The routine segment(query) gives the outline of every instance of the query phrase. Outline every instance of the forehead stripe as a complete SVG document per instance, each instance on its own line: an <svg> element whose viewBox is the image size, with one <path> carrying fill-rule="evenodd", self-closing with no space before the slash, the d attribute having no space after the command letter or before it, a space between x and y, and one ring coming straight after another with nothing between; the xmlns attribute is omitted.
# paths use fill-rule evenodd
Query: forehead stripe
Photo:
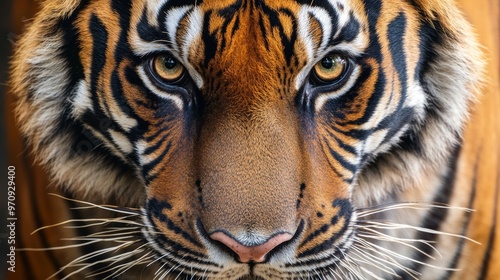
<svg viewBox="0 0 500 280"><path fill-rule="evenodd" d="M179 43L176 39L176 35L178 31L178 27L180 22L186 15L186 13L192 9L192 6L185 6L177 8L171 10L167 13L165 22L166 26L166 28L169 38L169 40L172 45L173 50L180 53L182 51L179 47Z"/></svg>

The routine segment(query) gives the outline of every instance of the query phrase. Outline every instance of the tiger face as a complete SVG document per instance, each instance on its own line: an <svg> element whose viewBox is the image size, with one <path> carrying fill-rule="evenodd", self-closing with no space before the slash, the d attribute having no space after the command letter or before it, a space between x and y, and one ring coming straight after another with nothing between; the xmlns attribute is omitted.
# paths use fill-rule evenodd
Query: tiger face
<svg viewBox="0 0 500 280"><path fill-rule="evenodd" d="M142 207L142 239L167 276L181 274L195 278L226 279L356 278L418 275L413 254L420 254L406 244L399 258L396 241L385 247L384 234L394 228L374 229L370 214L387 219L386 210L370 212L371 207L394 202L433 202L432 195L443 185L457 151L462 126L465 121L480 66L477 51L467 26L450 1L349 0L339 1L223 1L219 0L191 1L123 1L97 0L48 2L43 10L53 16L47 19L39 18L22 41L14 76L20 99L18 111L23 128L40 159L53 170L54 177L76 193L114 197L124 204ZM393 238L404 244L403 236L416 239L413 226L421 225L422 217L406 218L401 219L407 230ZM44 99L45 105L39 106L36 99Z"/></svg>

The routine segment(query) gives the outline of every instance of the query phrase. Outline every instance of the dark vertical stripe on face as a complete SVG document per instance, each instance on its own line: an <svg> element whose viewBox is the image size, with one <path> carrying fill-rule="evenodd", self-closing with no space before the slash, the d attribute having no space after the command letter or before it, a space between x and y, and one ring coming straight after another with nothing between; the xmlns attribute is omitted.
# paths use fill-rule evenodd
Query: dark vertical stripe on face
<svg viewBox="0 0 500 280"><path fill-rule="evenodd" d="M263 17L259 17L259 25L262 35L264 43L266 50L270 51L269 50L269 43L267 39L268 36L264 22Z"/></svg>
<svg viewBox="0 0 500 280"><path fill-rule="evenodd" d="M352 94L344 95L347 98L355 99L355 94L362 94L361 90L362 90L363 81L367 81L374 72L373 67L378 67L378 75L373 92L370 96L365 110L360 118L346 122L344 123L347 125L355 125L360 126L367 122L376 113L377 104L379 104L380 100L384 95L387 81L383 70L381 66L382 58L381 48L382 48L377 35L377 24L380 13L381 5L380 1L367 1L365 7L365 11L368 17L369 29L369 40L370 44L365 51L365 58L372 58L376 60L377 64L373 66L368 64L362 64L361 69L362 71L355 87L351 90Z"/></svg>
<svg viewBox="0 0 500 280"><path fill-rule="evenodd" d="M129 31L130 25L131 0L112 0L112 8L119 16L119 20L120 34L118 43L114 53L115 53L115 59L118 66L119 62L123 59L125 55L131 54L129 43L128 45L127 35Z"/></svg>
<svg viewBox="0 0 500 280"><path fill-rule="evenodd" d="M422 77L425 71L429 71L429 63L436 60L437 54L435 50L434 46L441 44L441 38L436 30L441 30L440 23L436 21L431 22L424 20L421 23L419 34L420 43L419 44L419 59L417 65L415 69L415 75L414 79L417 80L422 81Z"/></svg>
<svg viewBox="0 0 500 280"><path fill-rule="evenodd" d="M92 38L93 47L92 51L91 64L91 72L90 76L91 88L91 94L96 96L97 90L97 85L99 80L99 76L106 62L106 52L108 40L108 33L106 28L98 17L94 14L92 14L89 24L89 28Z"/></svg>
<svg viewBox="0 0 500 280"><path fill-rule="evenodd" d="M448 205L454 190L458 160L461 150L461 145L458 145L454 150L448 161L448 172L442 182L441 186L433 200L433 203L439 205ZM447 217L448 213L448 209L444 208L432 208L422 220L423 222L420 227L432 230L439 231L442 223ZM412 264L408 266L408 269L418 272L422 269L424 263L429 262L429 257L426 255L433 255L433 248L423 243L416 245L418 251L428 254L417 253L411 258L421 263L412 262ZM419 240L424 240L430 243L435 242L437 238L437 234L422 232L418 232L414 239ZM401 270L399 270L395 273L402 278L393 277L393 279L413 279L412 277Z"/></svg>
<svg viewBox="0 0 500 280"><path fill-rule="evenodd" d="M203 23L202 40L204 44L204 65L202 65L206 68L211 60L214 58L217 51L217 41L215 37L216 36L215 34L211 34L209 28L210 16L211 18L212 11L207 11L204 16Z"/></svg>
<svg viewBox="0 0 500 280"><path fill-rule="evenodd" d="M149 23L147 15L147 11L145 10L142 15L140 21L136 24L137 33L139 36L141 40L148 42L153 42L158 40L162 40L162 43L166 44L168 47L172 47L172 42L171 44L170 40L166 40L164 39L169 37L168 36L167 31L165 30L158 29L151 25ZM165 25L161 25L159 26L163 26Z"/></svg>
<svg viewBox="0 0 500 280"><path fill-rule="evenodd" d="M351 10L350 14L350 18L348 23L344 26L336 39L329 42L329 45L333 45L338 44L342 42L352 42L357 36L360 32L360 24L356 18L355 19L354 14ZM335 34L337 33L332 33Z"/></svg>
<svg viewBox="0 0 500 280"><path fill-rule="evenodd" d="M481 272L479 279L486 279L490 266L492 263L491 254L493 249L495 245L496 235L496 231L498 216L497 217L498 209L498 204L500 203L499 199L500 191L500 172L497 174L495 187L494 202L494 207L489 211L493 211L493 214L488 242L485 246L487 249L485 254L483 257ZM500 160L500 155L496 157Z"/></svg>
<svg viewBox="0 0 500 280"><path fill-rule="evenodd" d="M388 117L380 123L378 129L388 128L389 130L383 141L390 141L401 129L404 125L409 124L414 120L415 113L413 108L402 108L407 97L407 89L408 83L407 66L408 68L407 60L404 48L404 42L405 30L407 26L406 18L403 12L399 14L388 26L388 35L389 48L391 55L394 68L396 70L397 76L400 82L401 91L391 93L394 95L401 94L401 98L395 113ZM415 146L418 150L419 145ZM413 140L416 138L408 138Z"/></svg>
<svg viewBox="0 0 500 280"><path fill-rule="evenodd" d="M132 56L133 54L128 43L127 35L129 31L131 17L130 19L131 6L132 4L130 0L112 0L112 9L119 15L119 20L120 34L114 54L115 64L116 65L111 77L111 88L113 96L123 113L138 120L138 117L134 115L131 108L125 99L125 95L123 92L124 88L119 76L119 67L122 61L128 57ZM134 135L131 134L127 136Z"/></svg>
<svg viewBox="0 0 500 280"><path fill-rule="evenodd" d="M406 25L406 18L402 12L388 25L388 36L389 46L394 66L398 74L399 79L401 84L402 102L406 99L407 86L407 61L406 56L404 52L404 48L403 41L405 33ZM402 104L399 105L402 106Z"/></svg>
<svg viewBox="0 0 500 280"><path fill-rule="evenodd" d="M378 37L377 32L377 27L376 25L380 16L381 6L381 0L367 0L365 4L365 12L368 18L369 28L369 36L370 46L366 51L366 55L375 58L380 64L382 57L381 52L381 48Z"/></svg>
<svg viewBox="0 0 500 280"><path fill-rule="evenodd" d="M291 10L285 8L281 8L278 10L273 9L269 7L263 2L259 2L258 7L261 8L263 13L268 17L270 25L271 30L275 28L278 29L283 48L283 51L287 66L290 65L291 60L296 51L294 49L297 38L297 31L296 20L292 20L292 33L289 40L286 35L284 28L281 21L279 17L280 14L283 14L293 19L297 18ZM262 37L267 45L267 36ZM262 26L263 35L265 35L265 27Z"/></svg>
<svg viewBox="0 0 500 280"><path fill-rule="evenodd" d="M108 116L104 113L98 98L98 91L100 90L98 85L105 64L107 59L106 52L108 45L108 33L105 26L95 14L92 14L89 23L89 29L92 39L92 46L90 76L90 94L93 104L93 113L87 112L81 116L82 122L90 125L99 133L106 135L108 128L112 128L112 123ZM81 138L90 141L92 144L92 151L95 152L97 147L100 146L101 141L94 136L89 132L85 134L80 131Z"/></svg>

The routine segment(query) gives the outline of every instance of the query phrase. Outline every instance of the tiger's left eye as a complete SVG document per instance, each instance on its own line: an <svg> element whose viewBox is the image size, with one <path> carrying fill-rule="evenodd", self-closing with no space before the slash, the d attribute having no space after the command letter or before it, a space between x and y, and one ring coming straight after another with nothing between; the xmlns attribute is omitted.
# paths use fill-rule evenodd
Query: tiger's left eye
<svg viewBox="0 0 500 280"><path fill-rule="evenodd" d="M313 69L315 77L318 81L318 82L326 84L329 83L334 83L338 82L343 79L348 69L348 59L340 54L332 54L325 57L319 62L315 65Z"/></svg>
<svg viewBox="0 0 500 280"><path fill-rule="evenodd" d="M163 82L168 83L173 83L177 82L183 78L185 70L182 64L172 56L166 54L162 54L155 57L151 60L151 69L157 78Z"/></svg>

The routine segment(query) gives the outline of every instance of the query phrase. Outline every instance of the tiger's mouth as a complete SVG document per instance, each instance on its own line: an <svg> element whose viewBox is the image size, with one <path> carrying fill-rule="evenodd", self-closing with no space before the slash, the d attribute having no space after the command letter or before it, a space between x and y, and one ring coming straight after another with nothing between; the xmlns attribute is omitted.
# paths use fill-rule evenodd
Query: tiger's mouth
<svg viewBox="0 0 500 280"><path fill-rule="evenodd" d="M188 227L194 230L196 236L186 236L187 232L174 224L168 222L168 217L163 217L166 227L157 226L158 220L152 218L154 212L144 208L138 209L96 204L65 198L81 207L75 207L75 211L85 211L82 219L73 219L40 229L78 223L72 227L87 230L93 232L72 238L77 244L70 246L84 249L87 253L71 261L52 277L59 275L66 269L74 269L67 277L84 272L86 276L102 279L126 279L127 275L144 275L143 279L231 279L366 279L394 277L419 278L418 272L412 269L412 265L421 265L436 269L446 270L448 268L439 267L419 261L418 255L429 255L429 251L437 251L431 240L440 236L458 238L476 242L464 236L411 225L410 223L399 223L383 218L384 214L410 210L429 211L429 209L441 209L470 212L472 210L439 204L417 203L404 202L379 205L366 208L353 208L350 218L344 225L344 229L323 242L313 250L306 250L311 235L309 221L305 219L301 220L294 235L290 239L271 250L261 262L250 260L243 262L239 260L239 255L230 248L211 238L211 234L204 229L202 221L196 218ZM317 227L312 231L312 235L327 231L326 227ZM165 229L182 238L170 239ZM424 239L418 237L418 233L435 236ZM190 247L182 243L182 239L192 242ZM51 250L67 249L68 247L47 248ZM113 217L105 217L106 212ZM166 212L158 210L156 214Z"/></svg>
<svg viewBox="0 0 500 280"><path fill-rule="evenodd" d="M296 277L311 278L311 269L316 274L330 274L337 270L340 264L345 261L346 254L349 250L355 233L356 213L351 211L345 219L339 230L323 239L315 240L320 236L329 232L329 228L340 222L341 218L337 216L331 219L330 223L316 229L312 228L312 222L301 218L293 235L289 233L279 232L267 238L260 238L250 237L243 241L236 238L226 231L218 230L210 232L206 230L200 218L194 220L188 227L192 229L190 233L186 230L176 227L163 212L156 210L152 211L146 208L143 212L143 219L146 226L143 230L144 237L153 250L156 258L156 262L160 265L159 271L168 274L176 274L203 279L292 279ZM191 247L184 246L178 241L167 238L170 233L164 234L165 229L181 236L190 243Z"/></svg>
<svg viewBox="0 0 500 280"><path fill-rule="evenodd" d="M417 272L411 270L412 264L417 263L419 258L406 256L400 252L381 245L381 243L402 245L406 249L412 250L418 254L423 253L422 247L436 250L430 242L423 240L404 238L388 234L388 231L415 232L424 232L436 235L453 236L447 233L379 219L381 213L395 212L408 209L455 208L444 205L432 205L424 203L412 203L407 202L376 206L364 209L353 209L352 214L341 230L312 250L304 250L307 246L308 238L327 231L326 227L317 228L308 233L308 220L302 219L293 236L272 249L263 259L242 261L239 254L222 242L213 239L211 233L206 231L200 218L191 223L197 234L197 239L202 249L190 251L171 240L167 240L161 231L156 228L150 214L143 210L144 227L143 232L146 242L151 248L154 260L159 266L155 274L160 279L169 279L167 275L192 279L322 279L369 279L374 276L381 277L385 275L418 277ZM459 238L467 238L462 236L455 236Z"/></svg>

